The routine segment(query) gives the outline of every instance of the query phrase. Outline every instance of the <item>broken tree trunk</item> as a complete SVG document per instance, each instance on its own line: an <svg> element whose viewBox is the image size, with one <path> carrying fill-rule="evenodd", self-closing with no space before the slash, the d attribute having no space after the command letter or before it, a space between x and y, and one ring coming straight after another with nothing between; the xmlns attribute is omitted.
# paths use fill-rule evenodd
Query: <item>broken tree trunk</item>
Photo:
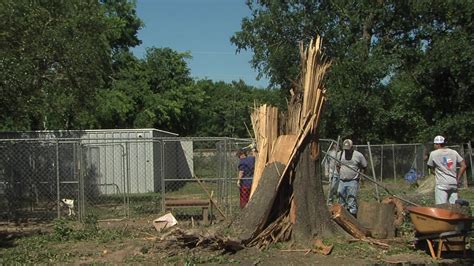
<svg viewBox="0 0 474 266"><path fill-rule="evenodd" d="M325 199L322 186L322 181L319 169L320 164L318 160L312 160L310 153L310 141L303 142L303 151L295 159L295 171L291 171L292 178L284 179L275 194L280 174L285 166L277 162L267 165L253 197L249 202L236 223L241 229L240 239L246 244L263 248L272 243L291 239L302 243L308 243L317 237L328 237L344 233L331 219L331 216L325 204Z"/></svg>
<svg viewBox="0 0 474 266"><path fill-rule="evenodd" d="M340 228L332 222L330 213L325 203L325 198L323 190L319 160L313 160L310 155L310 142L304 144L304 149L298 157L296 162L295 173L295 177L293 185L296 208L296 222L293 231L295 240L302 241L311 240L314 236L323 237L328 237L340 232Z"/></svg>
<svg viewBox="0 0 474 266"><path fill-rule="evenodd" d="M330 219L329 213L326 207L321 178L318 170L319 144L317 132L322 110L325 100L325 89L322 82L324 75L330 64L324 58L321 51L321 39L318 37L311 41L308 47L300 46L301 66L300 80L296 87L291 90L292 96L288 104L288 110L286 114L269 112L266 106L262 108L256 108L252 116L252 122L259 152L257 161L263 162L256 169L264 165L262 176L252 185L253 194L238 223L244 232L240 235L246 243L261 248L277 242L287 240L291 237L296 240L310 240L316 237L326 237L343 231ZM272 123L279 124L278 136L274 135L274 130L268 130Z"/></svg>
<svg viewBox="0 0 474 266"><path fill-rule="evenodd" d="M271 210L276 195L275 193L280 175L285 166L277 161L273 163L269 164L264 168L260 184L256 188L254 195L242 211L240 216L236 219L236 224L241 230L240 238L244 243L248 242L262 231L266 224L265 222Z"/></svg>

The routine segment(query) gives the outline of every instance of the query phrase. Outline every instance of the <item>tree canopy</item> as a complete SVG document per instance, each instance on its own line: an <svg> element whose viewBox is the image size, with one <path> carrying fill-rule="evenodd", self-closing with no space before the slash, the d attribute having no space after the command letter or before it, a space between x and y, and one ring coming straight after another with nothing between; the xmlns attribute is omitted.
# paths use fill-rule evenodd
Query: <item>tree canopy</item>
<svg viewBox="0 0 474 266"><path fill-rule="evenodd" d="M2 85L0 89L0 119L2 128L11 130L26 129L77 129L93 127L96 125L94 114L91 110L96 106L95 95L110 83L109 77L112 72L111 63L111 55L113 50L123 49L140 43L136 35L142 23L135 14L129 2L122 0L98 2L94 0L80 1L19 1L7 0L0 3L0 27L2 31L0 38L0 78Z"/></svg>
<svg viewBox="0 0 474 266"><path fill-rule="evenodd" d="M289 90L299 74L298 42L307 42L317 34L322 35L326 55L334 62L327 77L328 99L321 125L321 136L334 138L338 135L352 138L356 141L387 142L427 141L437 134L443 134L453 142L470 140L474 131L473 90L473 63L472 48L474 44L472 15L474 3L467 1L421 1L317 0L313 1L291 0L283 1L247 0L252 16L243 19L241 30L230 39L238 50L249 49L254 53L252 64L261 74L269 77L273 87L282 89L257 89L241 81L225 82L192 79L188 63L192 55L164 47L149 47L142 58L136 58L129 49L141 43L137 33L144 25L136 13L134 2L129 0L13 1L5 0L0 3L0 130L26 130L154 127L178 133L182 136L222 136L247 137L251 110L255 103L269 103L283 108Z"/></svg>
<svg viewBox="0 0 474 266"><path fill-rule="evenodd" d="M249 136L244 126L250 124L250 109L256 98L262 102L274 102L281 101L275 96L279 91L258 90L239 81L232 83L193 80L187 62L192 56L188 53L181 53L168 48L148 48L143 58L136 58L128 49L141 43L136 33L144 25L136 14L134 2L126 0L20 1L7 0L0 3L0 26L2 30L0 37L0 129L5 130L84 129L97 128L136 128L153 127L178 133L182 136Z"/></svg>
<svg viewBox="0 0 474 266"><path fill-rule="evenodd" d="M469 1L373 1L366 0L314 1L291 0L285 1L250 0L246 1L253 15L242 20L242 31L236 33L231 39L238 49L251 49L254 53L252 64L262 74L270 77L271 82L287 89L291 88L291 81L296 80L298 72L298 41L306 42L317 34L323 36L326 54L332 59L333 65L326 81L329 100L322 123L322 135L351 137L357 141L393 142L425 141L437 134L444 134L453 141L465 141L471 139L474 128L472 103L474 99L472 87L473 81L473 70L472 49L474 42L472 15L474 8L474 3Z"/></svg>

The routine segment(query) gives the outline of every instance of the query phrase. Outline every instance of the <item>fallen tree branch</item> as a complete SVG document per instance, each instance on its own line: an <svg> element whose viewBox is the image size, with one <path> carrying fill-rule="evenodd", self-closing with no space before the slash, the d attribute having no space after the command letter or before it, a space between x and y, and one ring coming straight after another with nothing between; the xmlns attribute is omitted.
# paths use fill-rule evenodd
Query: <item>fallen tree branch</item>
<svg viewBox="0 0 474 266"><path fill-rule="evenodd" d="M187 231L177 228L169 233L165 236L160 239L162 241L166 243L166 248L172 248L173 246L177 246L183 248L189 248L191 249L200 247L203 248L209 248L213 250L224 250L228 252L235 252L244 248L243 244L238 240L226 237L221 236L221 235L209 232L201 233L195 230L187 230Z"/></svg>

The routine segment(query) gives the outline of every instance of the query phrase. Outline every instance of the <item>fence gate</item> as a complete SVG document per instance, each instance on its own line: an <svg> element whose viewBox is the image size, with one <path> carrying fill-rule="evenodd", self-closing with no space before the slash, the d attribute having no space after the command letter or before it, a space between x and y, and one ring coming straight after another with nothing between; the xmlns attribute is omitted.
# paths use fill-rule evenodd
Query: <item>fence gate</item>
<svg viewBox="0 0 474 266"><path fill-rule="evenodd" d="M129 183L127 176L127 169L125 144L119 143L81 143L81 155L79 164L83 166L80 170L80 181L79 202L80 218L84 219L86 215L92 215L99 219L124 218L128 216L128 205L127 194Z"/></svg>

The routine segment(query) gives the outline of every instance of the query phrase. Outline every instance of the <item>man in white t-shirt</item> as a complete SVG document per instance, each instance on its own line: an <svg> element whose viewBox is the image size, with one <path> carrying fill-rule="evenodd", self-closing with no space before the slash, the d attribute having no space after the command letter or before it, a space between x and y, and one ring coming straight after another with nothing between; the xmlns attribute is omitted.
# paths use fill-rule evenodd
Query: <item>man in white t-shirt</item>
<svg viewBox="0 0 474 266"><path fill-rule="evenodd" d="M434 168L435 172L436 185L435 188L435 200L436 204L441 204L446 203L455 204L455 202L458 198L458 187L460 184L461 177L466 169L466 165L464 159L454 150L445 147L446 142L444 136L436 136L434 139L434 146L435 150L431 152L427 163L430 168ZM460 165L460 169L457 173L457 165Z"/></svg>
<svg viewBox="0 0 474 266"><path fill-rule="evenodd" d="M341 163L339 165L340 182L338 188L339 201L352 215L356 217L358 208L357 203L357 195L359 187L360 173L364 171L367 166L367 162L364 156L359 152L353 149L353 145L351 139L347 139L342 143L343 151L340 158Z"/></svg>

